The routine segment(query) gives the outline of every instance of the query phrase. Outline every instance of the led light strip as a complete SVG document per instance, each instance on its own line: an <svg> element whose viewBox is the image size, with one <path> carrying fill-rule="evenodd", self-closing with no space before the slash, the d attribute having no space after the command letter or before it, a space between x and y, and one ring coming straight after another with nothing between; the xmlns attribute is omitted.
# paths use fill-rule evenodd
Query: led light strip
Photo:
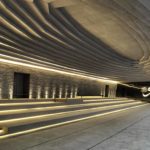
<svg viewBox="0 0 150 150"><path fill-rule="evenodd" d="M48 102L28 102L29 101L25 102L25 103L21 102L21 103L19 103L17 102L17 103L3 103L3 104L0 104L0 106L22 106L23 105L24 106L24 105L52 104L56 102L50 102L49 100ZM28 102L28 103L27 102Z"/></svg>
<svg viewBox="0 0 150 150"><path fill-rule="evenodd" d="M41 127L36 128L23 131L11 134L7 134L7 135L0 136L0 139L3 139L11 137L25 134L30 133L41 130L51 128L60 126L65 125L72 123L73 123L86 120L99 117L111 114L120 112L125 111L127 110L136 108L148 105L150 104L141 104L143 105L135 106L127 108L120 109L109 112L104 113L96 115L86 117L78 119L76 119L72 120L59 123L51 125L49 125Z"/></svg>
<svg viewBox="0 0 150 150"><path fill-rule="evenodd" d="M28 102L24 102L18 103L19 102L15 103L14 102L12 103L7 103L9 102L5 103L7 102L3 103L0 103L0 106L18 106L31 105L45 104L53 104L57 102L55 102L49 101L45 102L47 101L43 102L36 102L38 101L34 102L30 102L26 101ZM84 102L88 102L95 101L95 100L90 100L92 101L88 100L90 101L86 100L84 100ZM96 101L103 102L107 102L105 100L96 100ZM113 100L116 101L120 101L118 102L123 101L125 100L119 100L121 99L117 100ZM58 104L63 102L58 102L56 103ZM108 103L109 101L110 100L107 101ZM111 100L113 99L109 99Z"/></svg>
<svg viewBox="0 0 150 150"><path fill-rule="evenodd" d="M31 121L33 123L39 121L39 119L44 119L44 121L48 119L50 118L48 117L59 115L61 115L73 113L83 112L88 110L92 111L93 110L101 110L105 109L103 110L110 108L115 108L121 106L131 106L137 104L142 104L142 102L136 102L132 104L122 104L110 106L105 106L96 108L86 109L77 110L71 111L69 111L65 112L67 111L62 112L49 114L34 116L30 117L26 117L14 119L11 119L0 121L0 124L4 126L7 125L5 126L11 125L12 127L14 123L16 126L16 121L17 123L20 122L22 124L26 124L26 121Z"/></svg>
<svg viewBox="0 0 150 150"><path fill-rule="evenodd" d="M103 101L108 101L112 100L117 101L121 101L124 100L122 101L126 100L130 100L126 98L116 98L112 99L112 98L109 99L103 98ZM99 101L99 99L95 100L96 99L92 99L94 100L90 99L89 100L87 99L82 101L87 102L92 102Z"/></svg>
<svg viewBox="0 0 150 150"><path fill-rule="evenodd" d="M37 63L36 65L30 64L25 63L17 61L9 60L1 58L0 57L0 62L11 64L23 66L37 69L48 71L59 73L67 75L75 76L83 78L86 78L92 80L96 80L98 81L112 83L116 84L119 82L111 80L110 80L106 78L100 77L91 77L87 75L84 75L78 72L79 73L76 73L68 72L56 69L53 69L45 67L39 66L41 65ZM5 57L9 57L10 56L6 56L1 54L1 56ZM16 58L11 57L14 59ZM32 61L31 63L33 63Z"/></svg>
<svg viewBox="0 0 150 150"><path fill-rule="evenodd" d="M108 102L98 103L90 103L84 104L86 103L82 104L78 104L78 105L73 104L68 106L69 105L57 106L44 107L32 108L20 109L4 110L0 111L0 117L1 115L5 115L12 114L10 115L15 114L22 113L37 112L51 110L53 110L61 108L78 108L78 107L80 108L82 106L100 106L106 104L107 104L124 103L122 104L126 103L124 104L133 102L136 100L129 100L127 101L113 101L109 102L108 100Z"/></svg>

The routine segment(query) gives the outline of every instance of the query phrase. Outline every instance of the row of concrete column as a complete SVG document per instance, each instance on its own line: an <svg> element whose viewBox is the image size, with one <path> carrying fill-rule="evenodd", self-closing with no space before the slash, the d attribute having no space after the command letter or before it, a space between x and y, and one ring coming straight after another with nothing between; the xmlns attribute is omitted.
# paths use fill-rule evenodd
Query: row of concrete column
<svg viewBox="0 0 150 150"><path fill-rule="evenodd" d="M29 99L36 98L38 99L43 98L47 99L50 98L54 99L55 98L75 98L77 96L78 90L78 85L73 85L61 84L57 86L56 84L55 84L50 85L52 86L46 85L44 87L40 85L36 86L36 87L31 84L30 83L29 92ZM111 87L110 85L108 97L116 97L116 85L115 87ZM9 82L8 91L7 89L8 93L8 98L11 99L13 98L13 82L11 85ZM100 95L106 96L105 95L105 85L104 85L100 87ZM2 97L2 88L0 85L0 100Z"/></svg>
<svg viewBox="0 0 150 150"><path fill-rule="evenodd" d="M78 91L80 91L79 88L81 83L77 82L78 81L73 81L70 79L67 80L66 78L54 78L54 79L48 76L48 77L31 74L30 80L29 91L29 99L36 98L38 99L43 98L47 99L50 98L73 98L77 96ZM0 72L0 99L4 98L13 99L13 92L14 76L14 72L4 70L3 72ZM116 97L116 91L117 85L115 84L108 84L109 86L109 92L108 97ZM100 83L98 86L98 83L97 83L99 91L99 95L101 95L105 96L105 92L106 84L108 83ZM85 84L84 81L83 84ZM90 84L87 85L90 86Z"/></svg>
<svg viewBox="0 0 150 150"><path fill-rule="evenodd" d="M115 96L116 98L116 93L117 85L111 85L110 83L109 88L108 97L114 98ZM100 94L102 97L102 94L104 98L105 96L105 91L106 85L105 84L101 84L100 89Z"/></svg>
<svg viewBox="0 0 150 150"><path fill-rule="evenodd" d="M78 86L76 85L67 85L67 84L65 85L61 84L57 86L58 85L54 84L51 86L47 86L43 87L39 86L41 85L37 86L36 98L38 99L43 98L47 99L50 98L54 99L55 98L75 98L77 95L78 90ZM35 96L33 96L33 87L34 86L30 85L29 95L29 99L35 98ZM45 89L42 90L42 88L43 88ZM43 94L42 93L43 90ZM35 89L34 90L35 92Z"/></svg>

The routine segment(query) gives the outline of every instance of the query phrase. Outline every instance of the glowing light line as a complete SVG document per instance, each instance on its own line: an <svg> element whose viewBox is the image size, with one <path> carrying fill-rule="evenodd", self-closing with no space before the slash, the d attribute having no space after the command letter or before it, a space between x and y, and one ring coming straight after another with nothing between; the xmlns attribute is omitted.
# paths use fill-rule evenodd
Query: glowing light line
<svg viewBox="0 0 150 150"><path fill-rule="evenodd" d="M104 110L110 108L115 108L119 106L131 106L137 104L142 104L142 102L136 102L132 104L122 104L110 106L104 106L96 108L85 109L69 111L65 112L67 111L55 113L42 115L27 117L12 119L5 120L1 121L0 122L1 125L7 125L7 126L9 125L12 126L17 124L15 123L26 124L26 121L35 122L39 121L39 119L48 120L50 116L62 115L67 114L82 112L90 110Z"/></svg>
<svg viewBox="0 0 150 150"><path fill-rule="evenodd" d="M72 104L74 105L71 105L67 106L69 105L58 106L42 107L34 108L18 109L8 110L4 110L0 111L0 115L3 115L6 114L4 115L8 114L6 115L10 114L25 113L33 112L37 112L51 110L66 108L76 108L80 107L79 108L83 106L100 106L106 104L115 104L120 103L124 104L132 102L134 102L134 100L129 100L127 101L116 101L110 102L96 103L92 104L94 103L90 104L92 103L88 104L80 104L76 105Z"/></svg>
<svg viewBox="0 0 150 150"><path fill-rule="evenodd" d="M104 113L95 115L82 118L72 120L58 123L57 124L49 125L41 127L36 128L23 131L15 133L5 135L1 136L0 135L0 139L5 139L7 138L16 136L25 134L30 133L37 131L43 130L45 129L52 128L60 126L65 125L72 123L73 123L86 120L95 118L105 116L111 114L120 112L130 110L128 109L132 109L145 106L149 104L141 104L143 105L128 107L130 108L125 108L116 110L109 112Z"/></svg>
<svg viewBox="0 0 150 150"><path fill-rule="evenodd" d="M104 78L104 79L100 77L92 77L85 75L84 75L80 73L76 73L68 72L57 69L53 69L45 67L40 66L40 64L35 65L31 64L29 64L17 61L4 59L2 58L0 58L0 62L12 64L17 65L28 67L42 70L54 72L63 74L68 75L75 76L88 79L93 80L95 80L103 82L107 82L116 84L119 82L107 79Z"/></svg>

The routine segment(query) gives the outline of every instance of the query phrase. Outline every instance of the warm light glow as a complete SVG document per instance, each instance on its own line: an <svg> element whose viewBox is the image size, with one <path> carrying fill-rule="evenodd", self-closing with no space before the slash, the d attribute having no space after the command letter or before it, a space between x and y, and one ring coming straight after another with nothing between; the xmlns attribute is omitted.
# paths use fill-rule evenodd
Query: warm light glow
<svg viewBox="0 0 150 150"><path fill-rule="evenodd" d="M116 110L109 112L107 112L100 114L95 115L82 118L72 120L68 121L62 122L55 124L45 126L36 128L23 131L22 131L15 133L5 135L1 136L0 135L0 139L3 139L11 137L20 135L30 133L41 130L50 128L57 127L59 126L68 124L77 122L86 120L99 117L105 116L111 114L120 112L128 110L135 108L136 108L148 105L149 104L141 104L143 105L128 107L130 108L125 108Z"/></svg>
<svg viewBox="0 0 150 150"><path fill-rule="evenodd" d="M59 98L62 98L62 89L63 91L62 87L63 88L61 84L60 83L59 92Z"/></svg>
<svg viewBox="0 0 150 150"><path fill-rule="evenodd" d="M32 83L31 85L30 83L29 94L29 99L32 99L33 89Z"/></svg>
<svg viewBox="0 0 150 150"><path fill-rule="evenodd" d="M68 85L65 85L65 98L67 98L68 92Z"/></svg>
<svg viewBox="0 0 150 150"><path fill-rule="evenodd" d="M141 90L143 97L145 97L145 98L150 96L150 87L142 87Z"/></svg>
<svg viewBox="0 0 150 150"><path fill-rule="evenodd" d="M142 89L133 85L125 84L122 83L120 84L128 87L138 89Z"/></svg>
<svg viewBox="0 0 150 150"><path fill-rule="evenodd" d="M5 58L0 58L0 62L11 64L23 66L37 69L48 71L59 73L67 75L75 76L88 79L93 80L101 81L102 82L106 82L114 84L115 84L119 83L116 81L110 80L106 78L94 76L83 75L85 74L81 73L79 72L81 71L72 72L68 72L57 69L53 69L45 67L39 66L41 65L37 63L33 65L34 64L28 64L30 63L34 63L35 62L28 61L29 63L20 62L21 61L26 61L24 60L19 59L18 61L3 59ZM1 56L13 59L17 59L15 58L10 56L2 55L1 53ZM63 67L62 65L61 67ZM71 68L70 69L71 71Z"/></svg>
<svg viewBox="0 0 150 150"><path fill-rule="evenodd" d="M38 85L37 92L37 99L40 99L41 97L41 86Z"/></svg>
<svg viewBox="0 0 150 150"><path fill-rule="evenodd" d="M45 102L34 102L22 103L24 102L18 103L19 102L15 103L16 102L10 103L0 103L0 106L18 106L31 105L44 104L50 104L55 102L49 101Z"/></svg>
<svg viewBox="0 0 150 150"><path fill-rule="evenodd" d="M78 92L78 88L76 84L74 91L74 97L76 97Z"/></svg>
<svg viewBox="0 0 150 150"><path fill-rule="evenodd" d="M16 121L17 123L26 124L26 121L37 122L41 119L46 120L50 119L49 118L49 117L59 115L70 114L75 113L82 112L90 110L90 111L93 110L107 110L109 108L114 108L124 106L131 106L136 104L140 104L143 102L134 102L136 103L131 104L133 103L129 104L131 103L127 104L121 104L106 106L99 107L93 108L84 109L72 111L67 111L55 113L42 115L27 117L12 119L5 120L1 121L0 122L1 125L9 125L11 126L16 125Z"/></svg>
<svg viewBox="0 0 150 150"><path fill-rule="evenodd" d="M74 88L75 87L71 86L70 97L71 98L73 98L73 92Z"/></svg>
<svg viewBox="0 0 150 150"><path fill-rule="evenodd" d="M54 100L56 93L56 87L53 83L52 92L52 97Z"/></svg>
<svg viewBox="0 0 150 150"><path fill-rule="evenodd" d="M8 130L8 128L6 127L0 127L0 136L6 134L7 134Z"/></svg>
<svg viewBox="0 0 150 150"><path fill-rule="evenodd" d="M49 93L49 87L46 86L45 89L45 98L48 99Z"/></svg>
<svg viewBox="0 0 150 150"><path fill-rule="evenodd" d="M11 83L9 86L9 99L13 99L13 85Z"/></svg>
<svg viewBox="0 0 150 150"><path fill-rule="evenodd" d="M30 108L17 109L9 110L2 110L0 111L0 115L13 114L22 113L35 112L39 112L45 110L63 109L66 108L66 109L69 108L76 108L80 107L78 108L85 106L99 106L104 105L109 103L109 104L126 103L134 102L136 100L129 100L127 101L123 100L121 101L100 101L96 103L87 103L75 105L74 104L70 105L72 104L69 105L57 106L44 107ZM9 105L9 102L8 105L10 106L12 105Z"/></svg>

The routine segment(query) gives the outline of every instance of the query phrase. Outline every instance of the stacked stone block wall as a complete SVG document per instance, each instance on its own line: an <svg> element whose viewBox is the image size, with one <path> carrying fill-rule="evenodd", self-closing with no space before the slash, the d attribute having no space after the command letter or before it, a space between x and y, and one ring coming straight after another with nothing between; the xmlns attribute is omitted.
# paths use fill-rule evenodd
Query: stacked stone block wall
<svg viewBox="0 0 150 150"><path fill-rule="evenodd" d="M96 85L96 90L99 90L99 95L105 95L105 89L106 83L108 86L108 83L101 82L83 79L81 78L70 76L65 75L52 72L50 72L42 70L38 70L30 68L13 65L0 64L0 99L13 99L13 92L14 76L14 72L25 73L30 74L29 93L29 99L39 99L58 98L74 98L78 95L81 84L87 87L91 87L91 90L93 85ZM110 89L109 92L109 97L115 97L116 95L116 89L117 85L115 84L109 84ZM87 95L88 97L88 92Z"/></svg>

